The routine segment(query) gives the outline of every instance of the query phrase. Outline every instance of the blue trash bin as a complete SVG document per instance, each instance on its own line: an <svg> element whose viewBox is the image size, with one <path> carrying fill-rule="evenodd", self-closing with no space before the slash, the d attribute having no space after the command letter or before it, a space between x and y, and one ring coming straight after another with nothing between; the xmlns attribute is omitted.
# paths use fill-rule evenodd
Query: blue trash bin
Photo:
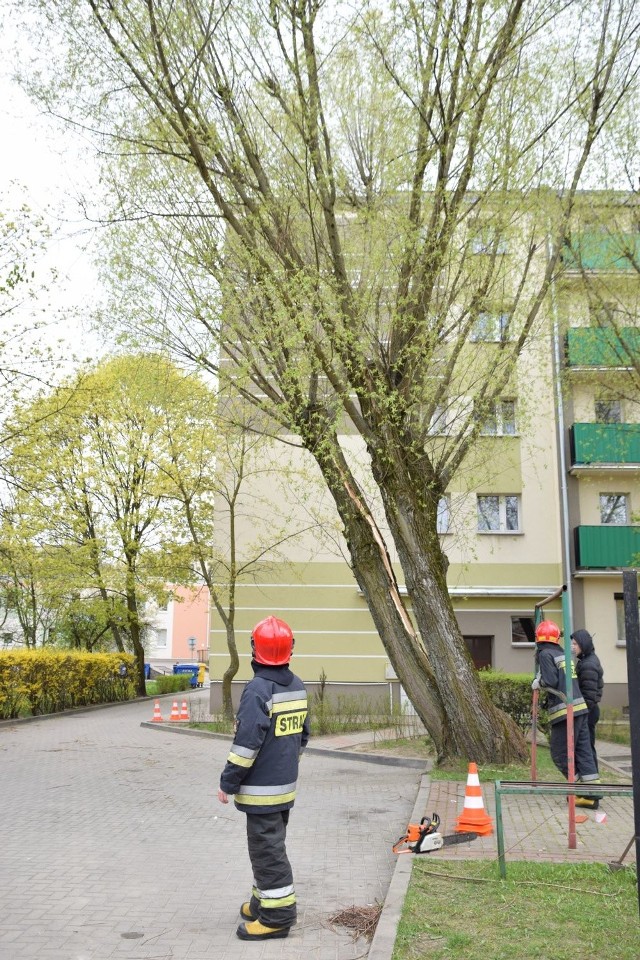
<svg viewBox="0 0 640 960"><path fill-rule="evenodd" d="M191 674L190 686L193 688L197 688L199 666L196 664L175 664L173 667L173 674Z"/></svg>
<svg viewBox="0 0 640 960"><path fill-rule="evenodd" d="M149 680L150 678L151 671L151 667L149 663L145 663L144 666L144 675L146 680Z"/></svg>

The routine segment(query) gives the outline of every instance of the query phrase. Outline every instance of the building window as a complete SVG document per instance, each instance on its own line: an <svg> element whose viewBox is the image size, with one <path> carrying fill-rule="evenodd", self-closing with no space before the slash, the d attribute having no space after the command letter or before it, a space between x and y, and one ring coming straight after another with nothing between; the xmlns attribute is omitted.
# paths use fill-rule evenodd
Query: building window
<svg viewBox="0 0 640 960"><path fill-rule="evenodd" d="M617 630L616 639L616 647L626 647L626 632L624 606L624 597L623 593L615 593L614 598L616 614L616 626Z"/></svg>
<svg viewBox="0 0 640 960"><path fill-rule="evenodd" d="M524 616L522 617L515 616L511 616L511 644L526 644L531 645L535 644L535 626L533 617Z"/></svg>
<svg viewBox="0 0 640 960"><path fill-rule="evenodd" d="M626 647L626 634L624 608L623 597L620 593L615 595L616 619L617 635L616 646Z"/></svg>
<svg viewBox="0 0 640 960"><path fill-rule="evenodd" d="M494 435L498 436L515 435L516 431L515 412L515 400L500 400L495 402L491 411L484 421L481 430L481 434L486 435Z"/></svg>
<svg viewBox="0 0 640 960"><path fill-rule="evenodd" d="M622 422L622 416L621 401L618 399L597 399L595 402L595 419L596 423L609 424L617 424Z"/></svg>
<svg viewBox="0 0 640 960"><path fill-rule="evenodd" d="M440 497L437 508L437 534L443 534L448 533L450 524L450 497L447 495Z"/></svg>
<svg viewBox="0 0 640 960"><path fill-rule="evenodd" d="M450 404L439 404L435 409L432 415L428 431L429 435L445 435L451 432L454 419L454 412Z"/></svg>
<svg viewBox="0 0 640 960"><path fill-rule="evenodd" d="M168 634L166 629L156 629L155 632L156 648L165 648L167 645L167 638Z"/></svg>
<svg viewBox="0 0 640 960"><path fill-rule="evenodd" d="M479 314L470 331L469 338L472 342L504 342L507 338L510 315L506 313L493 314L493 313L484 312Z"/></svg>
<svg viewBox="0 0 640 960"><path fill-rule="evenodd" d="M477 495L478 532L489 532L493 533L514 532L520 532L520 497L516 495Z"/></svg>
<svg viewBox="0 0 640 960"><path fill-rule="evenodd" d="M610 493L602 493L599 495L601 524L606 525L627 525L629 521L628 498L626 494Z"/></svg>

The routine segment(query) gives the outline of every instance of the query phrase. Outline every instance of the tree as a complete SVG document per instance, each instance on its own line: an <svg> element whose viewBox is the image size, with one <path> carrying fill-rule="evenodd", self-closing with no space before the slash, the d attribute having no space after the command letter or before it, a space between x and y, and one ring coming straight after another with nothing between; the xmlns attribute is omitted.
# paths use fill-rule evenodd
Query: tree
<svg viewBox="0 0 640 960"><path fill-rule="evenodd" d="M16 485L27 491L29 504L22 504L40 529L41 550L58 569L57 577L64 580L71 599L79 592L101 600L101 618L118 650L130 644L136 656L138 693L144 695L144 601L163 594L168 583L190 583L191 549L182 518L175 513L173 489L168 483L170 452L167 424L173 432L210 429L210 411L202 403L203 396L211 404L211 395L204 385L157 356L122 356L106 361L89 373L84 373L17 412L12 422L14 437L7 466ZM68 608L67 621L77 609Z"/></svg>
<svg viewBox="0 0 640 960"><path fill-rule="evenodd" d="M526 748L520 734L484 695L459 632L446 586L447 561L437 535L437 506L452 477L464 467L489 412L517 371L518 358L541 329L548 288L557 271L578 187L597 143L623 103L636 92L638 73L637 9L618 0L564 4L521 0L364 3L352 8L315 0L204 4L200 2L61 0L45 5L44 14L71 30L68 87L55 83L124 157L114 181L118 219L144 221L147 235L165 242L149 258L149 272L164 289L166 310L150 319L156 337L222 376L212 341L219 337L231 385L248 403L259 405L282 431L295 432L319 466L342 522L353 569L391 662L442 756L459 753L481 760L520 757ZM416 626L405 608L385 541L340 438L345 419L357 433L399 558ZM444 403L454 414L448 434L429 432ZM198 295L209 280L216 283L224 308Z"/></svg>
<svg viewBox="0 0 640 960"><path fill-rule="evenodd" d="M215 447L202 443L201 437L168 428L170 459L168 478L183 516L193 552L193 577L207 586L211 600L225 629L229 661L222 678L222 710L227 719L233 719L232 682L240 667L235 631L236 595L238 585L252 580L274 562L288 562L286 551L296 540L313 529L315 536L322 534L320 519L311 517L307 523L292 518L284 491L297 482L313 484L312 478L280 461L279 477L273 477L270 445L263 435L265 427L257 416L239 408L234 416L232 406L227 401L218 408L215 421ZM281 485L282 496L274 499L282 505L279 512L272 496L267 496L261 478L267 478L271 493L275 484ZM254 521L257 516L264 516L268 510L269 523L263 528Z"/></svg>

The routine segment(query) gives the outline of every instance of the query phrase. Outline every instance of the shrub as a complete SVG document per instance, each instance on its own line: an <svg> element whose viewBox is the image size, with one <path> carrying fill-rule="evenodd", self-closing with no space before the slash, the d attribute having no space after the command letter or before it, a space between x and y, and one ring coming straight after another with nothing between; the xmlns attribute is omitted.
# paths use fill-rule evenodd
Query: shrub
<svg viewBox="0 0 640 960"><path fill-rule="evenodd" d="M508 674L497 671L486 670L479 673L482 683L486 686L488 694L494 705L510 716L525 734L530 728L532 720L532 693L531 684L533 678L531 674ZM548 728L547 714L543 705L544 701L542 696L538 714L538 728L545 732Z"/></svg>
<svg viewBox="0 0 640 960"><path fill-rule="evenodd" d="M9 651L0 653L0 719L12 719L24 714L39 715L61 711L68 708L98 703L121 701L134 698L136 694L133 676L135 659L132 654L112 654L40 650ZM127 667L127 675L121 676L121 666Z"/></svg>
<svg viewBox="0 0 640 960"><path fill-rule="evenodd" d="M188 674L171 674L169 675L163 675L156 677L154 681L155 687L155 693L159 695L161 694L177 692L191 688L191 676Z"/></svg>

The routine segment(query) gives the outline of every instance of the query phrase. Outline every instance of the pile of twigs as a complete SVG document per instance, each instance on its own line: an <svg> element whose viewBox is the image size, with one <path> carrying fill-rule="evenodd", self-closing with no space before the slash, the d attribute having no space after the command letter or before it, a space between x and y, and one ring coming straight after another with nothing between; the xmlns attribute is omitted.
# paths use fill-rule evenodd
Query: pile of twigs
<svg viewBox="0 0 640 960"><path fill-rule="evenodd" d="M382 909L381 903L363 907L353 906L343 910L328 919L330 923L348 928L354 940L362 936L372 940Z"/></svg>

